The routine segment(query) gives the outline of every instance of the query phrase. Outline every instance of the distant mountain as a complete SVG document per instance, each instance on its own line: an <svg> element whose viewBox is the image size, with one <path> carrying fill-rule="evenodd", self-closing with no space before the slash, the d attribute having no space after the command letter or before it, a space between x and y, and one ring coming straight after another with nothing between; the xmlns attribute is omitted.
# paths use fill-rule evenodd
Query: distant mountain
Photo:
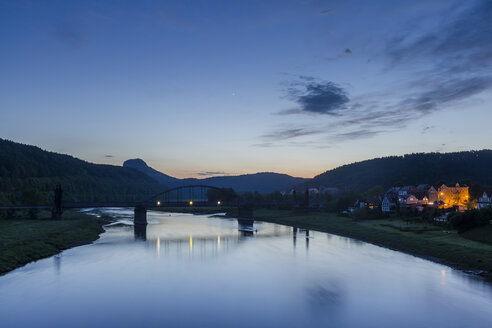
<svg viewBox="0 0 492 328"><path fill-rule="evenodd" d="M163 184L169 187L173 187L180 184L180 179L175 178L160 172L150 167L141 159L137 158L138 159L131 159L127 160L123 163L123 167L130 168L137 170L141 172L155 180L161 184Z"/></svg>
<svg viewBox="0 0 492 328"><path fill-rule="evenodd" d="M192 178L180 179L175 178L160 172L150 167L142 159L131 159L124 162L123 167L127 167L136 169L168 187L173 187L192 184L203 185L210 185L222 188L231 188L238 192L247 191L257 191L261 193L269 193L278 190L286 190L300 183L308 181L304 178L293 177L285 174L267 172L234 176L222 176L199 179Z"/></svg>
<svg viewBox="0 0 492 328"><path fill-rule="evenodd" d="M148 176L134 169L118 166L94 164L67 155L45 151L37 147L0 139L0 204L14 204L23 202L49 203L53 195L53 190L56 184L61 184L64 191L64 201L121 201L140 200L163 190L163 186Z"/></svg>
<svg viewBox="0 0 492 328"><path fill-rule="evenodd" d="M454 183L462 181L468 183L478 183L484 185L492 185L492 150L482 150L447 153L421 153L372 159L342 166L318 175L305 184L315 187L321 186L338 187L344 189L364 191L378 185L388 188L397 183L401 183L405 185L414 185L427 183L436 185L443 182Z"/></svg>

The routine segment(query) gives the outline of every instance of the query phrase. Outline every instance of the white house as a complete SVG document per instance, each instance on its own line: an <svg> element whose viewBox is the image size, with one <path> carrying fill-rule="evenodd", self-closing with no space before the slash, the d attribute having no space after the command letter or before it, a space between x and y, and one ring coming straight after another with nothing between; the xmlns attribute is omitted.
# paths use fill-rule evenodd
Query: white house
<svg viewBox="0 0 492 328"><path fill-rule="evenodd" d="M382 201L381 208L382 212L389 212L394 208L396 204L394 203L390 197L386 196L385 196Z"/></svg>
<svg viewBox="0 0 492 328"><path fill-rule="evenodd" d="M490 197L489 198L485 191L482 196L483 197L479 197L477 203L477 209L486 208L484 207L492 206L492 196Z"/></svg>
<svg viewBox="0 0 492 328"><path fill-rule="evenodd" d="M338 195L340 191L339 188L335 187L330 187L320 186L318 190L319 190L319 193L325 194L329 194L333 196L334 196Z"/></svg>

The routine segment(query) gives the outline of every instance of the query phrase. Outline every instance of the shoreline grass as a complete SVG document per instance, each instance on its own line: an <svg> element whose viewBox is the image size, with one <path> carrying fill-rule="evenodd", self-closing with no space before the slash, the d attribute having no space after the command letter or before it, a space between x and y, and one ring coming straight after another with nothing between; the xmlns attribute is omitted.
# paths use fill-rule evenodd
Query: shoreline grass
<svg viewBox="0 0 492 328"><path fill-rule="evenodd" d="M81 213L64 213L64 220L38 219L22 219L0 220L0 275L7 273L30 262L55 255L66 249L90 243L98 239L100 234L104 231L103 226L106 222L101 219Z"/></svg>

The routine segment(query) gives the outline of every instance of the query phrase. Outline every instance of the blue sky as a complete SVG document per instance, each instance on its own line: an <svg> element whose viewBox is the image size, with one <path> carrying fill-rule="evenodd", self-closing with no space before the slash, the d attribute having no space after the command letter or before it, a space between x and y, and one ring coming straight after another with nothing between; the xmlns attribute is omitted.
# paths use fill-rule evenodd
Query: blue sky
<svg viewBox="0 0 492 328"><path fill-rule="evenodd" d="M139 157L158 170L178 177L205 176L203 172L233 174L272 171L310 177L340 165L375 157L417 152L450 151L492 148L490 133L492 89L492 1L418 1L143 1L0 1L0 137L72 155L93 162L121 165L125 159Z"/></svg>

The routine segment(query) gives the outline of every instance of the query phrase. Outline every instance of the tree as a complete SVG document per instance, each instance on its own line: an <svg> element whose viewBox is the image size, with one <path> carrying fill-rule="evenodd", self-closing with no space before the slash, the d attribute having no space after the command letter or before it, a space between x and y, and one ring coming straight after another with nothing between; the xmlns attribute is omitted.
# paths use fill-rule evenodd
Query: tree
<svg viewBox="0 0 492 328"><path fill-rule="evenodd" d="M42 205L47 203L47 202L43 194L36 189L32 188L27 188L29 189L25 189L22 193L21 200L23 205Z"/></svg>
<svg viewBox="0 0 492 328"><path fill-rule="evenodd" d="M385 191L383 187L379 185L377 185L368 190L365 194L366 197L375 198L382 194L384 194L384 190Z"/></svg>
<svg viewBox="0 0 492 328"><path fill-rule="evenodd" d="M219 201L224 202L231 202L237 199L237 195L235 191L231 188L211 189L210 187L207 192L207 197L209 202L214 202L214 203Z"/></svg>

